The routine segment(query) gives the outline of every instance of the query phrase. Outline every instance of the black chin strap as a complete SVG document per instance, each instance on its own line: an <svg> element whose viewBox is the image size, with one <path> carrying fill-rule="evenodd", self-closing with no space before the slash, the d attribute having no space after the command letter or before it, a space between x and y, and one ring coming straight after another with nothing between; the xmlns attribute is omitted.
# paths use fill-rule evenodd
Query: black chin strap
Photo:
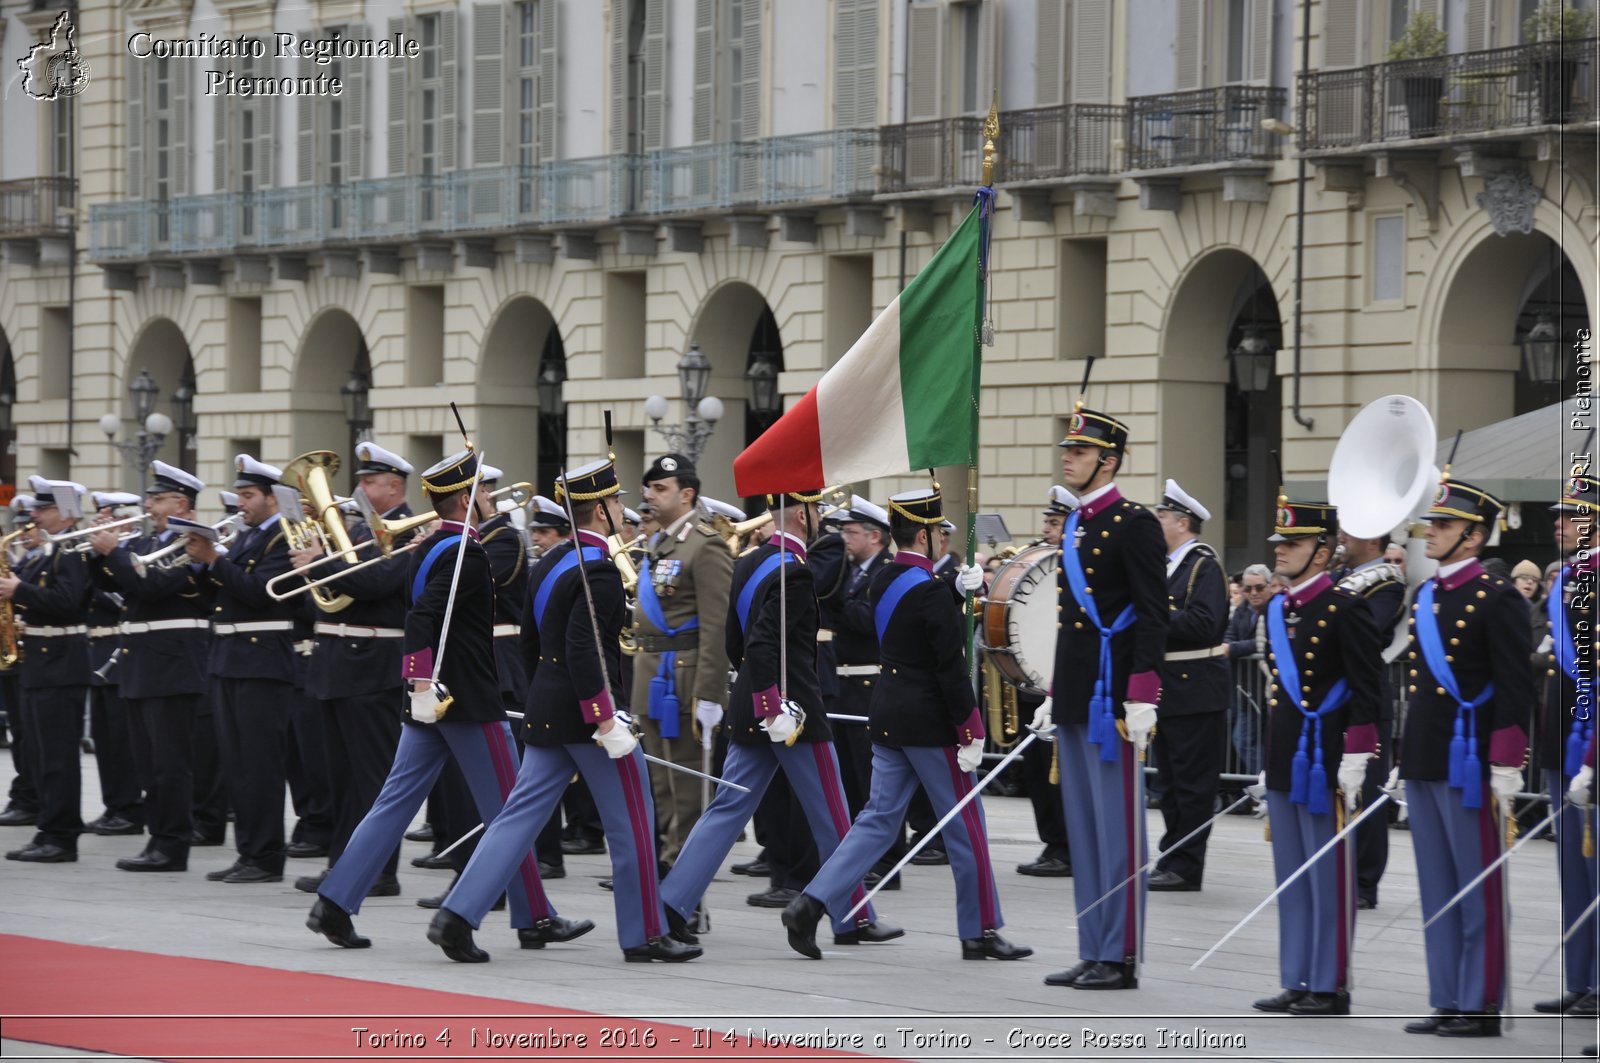
<svg viewBox="0 0 1600 1063"><path fill-rule="evenodd" d="M1288 577L1290 586L1292 587L1299 584L1314 561L1316 553L1327 545L1327 536L1319 536L1316 544L1307 561L1297 573Z"/></svg>
<svg viewBox="0 0 1600 1063"><path fill-rule="evenodd" d="M1449 559L1464 545L1474 526L1471 522L1466 522L1465 528L1453 546L1437 560L1440 565L1451 563Z"/></svg>

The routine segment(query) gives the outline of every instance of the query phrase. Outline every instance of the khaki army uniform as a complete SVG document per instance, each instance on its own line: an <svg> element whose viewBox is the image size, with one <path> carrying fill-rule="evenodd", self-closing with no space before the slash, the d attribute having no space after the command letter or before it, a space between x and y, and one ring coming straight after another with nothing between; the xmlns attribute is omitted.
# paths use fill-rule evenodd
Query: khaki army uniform
<svg viewBox="0 0 1600 1063"><path fill-rule="evenodd" d="M648 550L649 569L639 579L652 579L667 626L676 629L698 615L699 629L668 637L646 616L643 607L635 608L634 631L639 650L634 662L631 707L636 720L641 723L646 752L701 771L703 766L700 728L693 712L697 701L706 700L726 706L728 691L728 660L724 636L734 557L698 508L687 517L660 534ZM658 859L670 866L702 810L700 779L652 764L651 777L660 838ZM674 687L678 703L678 738L662 738L661 721L650 718L650 684L661 669L663 653L675 652Z"/></svg>

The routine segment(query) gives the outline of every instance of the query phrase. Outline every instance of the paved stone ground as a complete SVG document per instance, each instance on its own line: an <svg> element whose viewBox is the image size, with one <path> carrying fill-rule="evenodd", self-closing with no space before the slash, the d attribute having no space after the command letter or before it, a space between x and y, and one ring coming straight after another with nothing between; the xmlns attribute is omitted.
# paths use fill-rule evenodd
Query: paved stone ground
<svg viewBox="0 0 1600 1063"><path fill-rule="evenodd" d="M1572 1059L1595 1035L1594 1024L1532 1014L1531 1002L1559 992L1558 960L1533 975L1559 938L1553 845L1534 840L1512 861L1514 1030L1498 1040L1460 1042L1403 1035L1403 1018L1428 1012L1414 862L1407 832L1391 832L1391 860L1377 911L1361 914L1356 955L1355 1016L1322 1021L1254 1013L1250 1001L1276 991L1276 915L1266 911L1198 971L1189 966L1272 889L1270 858L1259 820L1228 816L1214 833L1203 893L1150 895L1145 968L1138 992L1090 993L1044 986L1042 976L1076 961L1069 882L1014 874L1038 849L1027 801L990 796L986 806L1008 937L1036 948L1034 958L1014 963L962 963L952 915L952 881L945 867L911 868L904 890L881 894L881 918L909 929L906 937L889 945L826 949L824 963L804 960L787 949L777 911L746 906L743 898L761 883L724 873L707 894L713 922L703 958L686 965L624 965L616 948L611 897L594 886L610 869L605 856L567 857L568 877L548 886L563 915L594 918L598 929L579 943L521 952L504 923L489 922L477 938L495 957L485 966L451 964L423 938L428 917L413 901L445 887L449 873L416 871L402 862L402 898L369 901L356 923L376 944L368 951L334 949L301 925L311 898L291 888L292 875L317 870L318 861L291 861L284 884L237 886L205 882L203 873L231 862L232 849L195 849L188 875L132 875L114 870L114 860L141 848L138 839L84 837L79 864L42 866L0 861L0 932L350 977L725 1030L863 1034L869 1053L912 1059L1003 1058L1496 1059ZM1163 1029L1191 1037L1196 1029L1242 1039L1244 1047L1195 1049ZM84 807L90 819L99 810L92 758L85 758ZM1143 1049L1082 1043L1085 1029L1104 1038L1143 1038ZM0 830L0 845L9 850L28 840L27 829ZM1070 1047L1044 1048L1026 1038L1071 1035ZM728 862L753 858L756 846L745 841ZM30 1047L6 1041L4 1056L25 1055ZM9 778L9 759L0 762L0 786ZM405 860L424 849L407 842Z"/></svg>

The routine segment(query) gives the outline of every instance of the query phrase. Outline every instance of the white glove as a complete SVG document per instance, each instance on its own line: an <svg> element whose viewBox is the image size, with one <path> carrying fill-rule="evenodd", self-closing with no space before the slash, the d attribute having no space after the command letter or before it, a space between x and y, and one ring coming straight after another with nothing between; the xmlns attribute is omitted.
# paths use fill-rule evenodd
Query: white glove
<svg viewBox="0 0 1600 1063"><path fill-rule="evenodd" d="M712 748L714 741L714 730L724 717L724 711L722 706L714 701L704 700L697 700L695 708L695 716L701 727L703 747L708 749Z"/></svg>
<svg viewBox="0 0 1600 1063"><path fill-rule="evenodd" d="M1553 648L1554 644L1552 635L1546 634L1535 649L1534 653L1541 656L1549 654Z"/></svg>
<svg viewBox="0 0 1600 1063"><path fill-rule="evenodd" d="M760 726L766 731L773 742L791 746L798 736L805 717L804 710L794 702L786 700L782 702L782 711L776 716L764 719Z"/></svg>
<svg viewBox="0 0 1600 1063"><path fill-rule="evenodd" d="M1522 788L1522 774L1520 768L1504 765L1491 765L1490 785L1492 790L1503 806L1507 815L1511 815L1513 798Z"/></svg>
<svg viewBox="0 0 1600 1063"><path fill-rule="evenodd" d="M1403 784L1399 775L1399 767L1395 764L1382 786L1382 790L1391 795L1391 800L1398 800L1398 796L1403 790Z"/></svg>
<svg viewBox="0 0 1600 1063"><path fill-rule="evenodd" d="M984 750L984 740L978 739L958 747L956 756L958 768L964 773L974 772L981 764Z"/></svg>
<svg viewBox="0 0 1600 1063"><path fill-rule="evenodd" d="M1366 776L1368 763L1373 754L1345 752L1342 756L1337 772L1338 787L1344 792L1347 809L1353 811L1360 803Z"/></svg>
<svg viewBox="0 0 1600 1063"><path fill-rule="evenodd" d="M1156 726L1157 720L1157 708L1155 704L1142 702L1124 702L1124 721L1129 740L1141 751L1147 747L1150 737Z"/></svg>
<svg viewBox="0 0 1600 1063"><path fill-rule="evenodd" d="M1047 696L1035 711L1033 718L1028 726L1029 730L1043 737L1054 731L1055 727L1053 720L1053 698Z"/></svg>
<svg viewBox="0 0 1600 1063"><path fill-rule="evenodd" d="M619 712L613 716L613 726L603 734L597 730L595 740L611 759L621 759L630 755L638 744L638 740L633 733L630 718L625 714Z"/></svg>
<svg viewBox="0 0 1600 1063"><path fill-rule="evenodd" d="M964 592L969 595L980 590L983 586L984 580L984 571L982 567L975 564L960 569L958 581Z"/></svg>
<svg viewBox="0 0 1600 1063"><path fill-rule="evenodd" d="M1594 768L1584 764L1573 777L1568 789L1568 799L1576 806L1586 808L1593 802L1590 791L1594 780Z"/></svg>
<svg viewBox="0 0 1600 1063"><path fill-rule="evenodd" d="M1254 801L1259 802L1264 801L1267 789L1266 782L1266 774L1264 770L1259 773L1257 781L1253 784L1246 787L1246 792Z"/></svg>
<svg viewBox="0 0 1600 1063"><path fill-rule="evenodd" d="M441 717L441 693L448 697L448 693L442 685L436 683L421 691L410 691L410 715L414 721L425 724L435 724Z"/></svg>

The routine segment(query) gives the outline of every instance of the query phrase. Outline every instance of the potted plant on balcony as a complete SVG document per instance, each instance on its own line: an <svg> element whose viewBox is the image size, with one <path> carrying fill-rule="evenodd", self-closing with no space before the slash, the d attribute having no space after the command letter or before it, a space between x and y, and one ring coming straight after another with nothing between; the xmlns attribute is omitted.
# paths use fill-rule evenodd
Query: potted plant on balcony
<svg viewBox="0 0 1600 1063"><path fill-rule="evenodd" d="M1594 12L1572 8L1564 0L1547 0L1524 21L1524 37L1528 43L1540 46L1532 64L1542 120L1547 124L1565 124L1569 118L1580 59L1574 44L1593 35L1595 24Z"/></svg>
<svg viewBox="0 0 1600 1063"><path fill-rule="evenodd" d="M1409 63L1396 75L1407 114L1409 135L1413 137L1434 136L1440 131L1440 112L1445 80L1439 64ZM1414 12L1409 18L1400 37L1391 43L1387 57L1389 61L1398 63L1439 57L1445 55L1447 36L1431 13Z"/></svg>

